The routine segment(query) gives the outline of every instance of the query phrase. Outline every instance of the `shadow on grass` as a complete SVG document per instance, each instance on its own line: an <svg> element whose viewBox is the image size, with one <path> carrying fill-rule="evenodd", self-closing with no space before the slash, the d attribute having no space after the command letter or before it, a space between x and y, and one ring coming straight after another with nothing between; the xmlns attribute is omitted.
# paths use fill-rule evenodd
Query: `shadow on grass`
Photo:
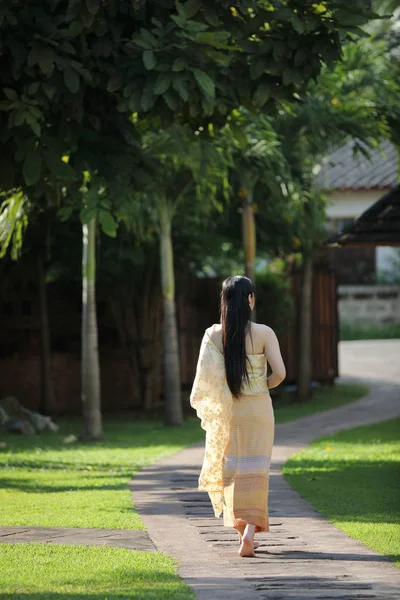
<svg viewBox="0 0 400 600"><path fill-rule="evenodd" d="M200 421L196 418L187 419L182 426L164 426L161 421L129 420L128 416L125 420L120 419L104 420L103 424L104 434L104 440L98 441L87 441L79 440L70 444L64 444L64 438L72 434L79 437L81 429L81 420L67 420L61 419L59 423L60 428L58 433L45 432L34 436L26 436L15 434L2 434L1 439L8 445L0 449L0 454L29 451L38 448L42 451L58 451L67 453L71 451L93 449L97 450L146 448L156 446L185 445L200 439L205 436L200 427Z"/></svg>
<svg viewBox="0 0 400 600"><path fill-rule="evenodd" d="M0 478L0 489L17 490L24 492L35 493L58 493L74 491L109 491L113 490L116 491L125 490L129 479L130 475L119 476L121 479L121 483L112 483L100 485L96 482L91 485L75 485L72 483L64 485L53 483L48 485L42 484L38 484L36 480L33 479L19 478L14 479L10 478ZM97 474L94 478L100 478Z"/></svg>
<svg viewBox="0 0 400 600"><path fill-rule="evenodd" d="M239 586L243 588L243 599L251 591L256 590L260 595L267 594L272 597L284 598L299 594L303 597L328 597L334 597L359 598L376 597L370 595L372 591L376 593L376 588L366 581L359 579L344 580L341 576L292 575L287 572L257 577L248 577L238 580L227 577L206 577L186 578L187 582L200 597L205 593L210 597L231 596L233 588ZM132 600L190 600L194 598L193 593L187 588L178 587L176 578L170 577L161 583L153 582L145 587L141 586L136 587L134 582L123 590L104 591L100 593L92 592L55 592L49 591L33 592L0 593L0 600L106 600L124 600L128 598ZM385 581L382 585L387 593L398 589L394 582ZM256 558L251 561L257 563Z"/></svg>

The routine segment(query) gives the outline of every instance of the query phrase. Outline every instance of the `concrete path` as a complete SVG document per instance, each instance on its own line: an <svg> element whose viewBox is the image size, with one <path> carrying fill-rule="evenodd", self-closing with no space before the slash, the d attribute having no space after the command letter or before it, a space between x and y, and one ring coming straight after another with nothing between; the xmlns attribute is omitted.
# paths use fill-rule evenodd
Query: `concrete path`
<svg viewBox="0 0 400 600"><path fill-rule="evenodd" d="M80 528L44 527L13 527L10 526L6 527L0 527L0 543L42 543L65 544L96 546L107 546L125 548L133 550L150 551L156 551L156 547L149 537L147 531L112 529Z"/></svg>
<svg viewBox="0 0 400 600"><path fill-rule="evenodd" d="M349 343L342 344L340 350L341 373L346 377L372 379L371 391L364 400L277 427L272 467L270 500L271 532L257 535L262 544L256 558L242 559L237 556L237 534L222 526L222 521L214 518L207 495L197 491L197 481L203 457L203 445L199 444L167 458L141 471L130 484L134 501L158 549L178 559L180 574L201 600L311 600L399 599L400 595L400 572L384 557L344 534L320 515L285 482L280 470L291 454L304 448L315 438L341 430L400 416L400 342Z"/></svg>

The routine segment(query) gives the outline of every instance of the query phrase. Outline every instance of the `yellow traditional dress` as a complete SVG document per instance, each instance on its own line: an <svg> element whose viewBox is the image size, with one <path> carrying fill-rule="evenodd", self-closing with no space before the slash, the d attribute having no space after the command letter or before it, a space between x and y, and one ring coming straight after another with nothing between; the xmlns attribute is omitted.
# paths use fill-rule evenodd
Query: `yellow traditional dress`
<svg viewBox="0 0 400 600"><path fill-rule="evenodd" d="M242 521L255 525L255 531L269 531L268 505L269 473L274 433L274 414L266 380L267 370L267 359L265 355L248 355L248 365L249 383L243 384L240 395L236 398L232 396L225 376L224 356L211 339L211 327L205 333L201 345L196 374L190 398L191 403L201 421L201 426L206 432L206 443L204 459L199 481L199 489L208 492L217 518L223 513L225 526L235 527Z"/></svg>

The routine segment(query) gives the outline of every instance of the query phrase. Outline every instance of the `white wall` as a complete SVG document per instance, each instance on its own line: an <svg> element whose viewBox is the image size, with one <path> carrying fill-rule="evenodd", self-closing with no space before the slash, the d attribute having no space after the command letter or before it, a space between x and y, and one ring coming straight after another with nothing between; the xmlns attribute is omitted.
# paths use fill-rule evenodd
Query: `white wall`
<svg viewBox="0 0 400 600"><path fill-rule="evenodd" d="M350 285L344 285L338 287L338 305L340 321L344 323L377 324L384 323L388 324L395 323L400 323L400 286L376 286L362 285L358 286Z"/></svg>
<svg viewBox="0 0 400 600"><path fill-rule="evenodd" d="M359 190L355 191L349 190L336 190L327 194L328 201L326 213L329 219L333 218L337 219L348 218L357 218L375 202L384 195L385 191L379 190Z"/></svg>

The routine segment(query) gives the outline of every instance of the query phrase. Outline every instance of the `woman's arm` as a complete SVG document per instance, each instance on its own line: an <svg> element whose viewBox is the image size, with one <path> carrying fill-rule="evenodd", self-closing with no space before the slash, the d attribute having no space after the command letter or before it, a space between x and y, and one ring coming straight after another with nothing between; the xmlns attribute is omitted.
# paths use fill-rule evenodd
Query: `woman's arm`
<svg viewBox="0 0 400 600"><path fill-rule="evenodd" d="M272 374L267 379L268 386L270 389L276 387L285 379L286 371L284 363L282 358L278 340L276 335L270 327L265 326L265 352L269 364L272 370Z"/></svg>

